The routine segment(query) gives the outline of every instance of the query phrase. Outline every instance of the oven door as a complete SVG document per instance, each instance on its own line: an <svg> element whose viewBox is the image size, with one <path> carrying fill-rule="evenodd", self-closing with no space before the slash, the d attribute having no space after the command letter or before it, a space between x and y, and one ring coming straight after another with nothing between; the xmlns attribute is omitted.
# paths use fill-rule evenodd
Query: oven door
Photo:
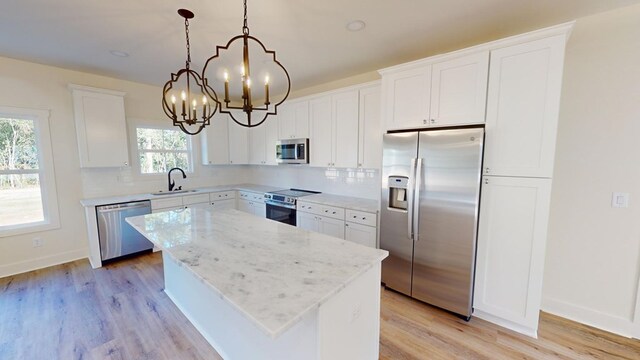
<svg viewBox="0 0 640 360"><path fill-rule="evenodd" d="M296 227L296 210L294 207L293 209L282 206L277 205L267 202L266 205L266 217L269 219L288 224Z"/></svg>

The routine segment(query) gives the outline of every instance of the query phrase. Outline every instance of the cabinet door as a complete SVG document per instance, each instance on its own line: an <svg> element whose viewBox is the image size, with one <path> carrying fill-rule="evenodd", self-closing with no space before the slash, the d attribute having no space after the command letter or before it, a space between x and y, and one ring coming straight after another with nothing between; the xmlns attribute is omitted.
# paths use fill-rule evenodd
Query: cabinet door
<svg viewBox="0 0 640 360"><path fill-rule="evenodd" d="M235 209L235 200L231 199L232 200L226 200L212 201L211 204L211 208L215 211L219 211L229 209Z"/></svg>
<svg viewBox="0 0 640 360"><path fill-rule="evenodd" d="M351 241L362 245L371 247L376 248L377 238L377 233L375 227L367 226L354 223L346 222L345 225L345 240Z"/></svg>
<svg viewBox="0 0 640 360"><path fill-rule="evenodd" d="M278 109L278 136L280 139L303 138L309 138L309 101L298 101L300 102L290 103L285 105Z"/></svg>
<svg viewBox="0 0 640 360"><path fill-rule="evenodd" d="M230 119L229 120L229 126L228 130L229 134L229 164L248 164L248 129L244 127L237 124Z"/></svg>
<svg viewBox="0 0 640 360"><path fill-rule="evenodd" d="M527 329L531 334L536 332L542 294L543 271L550 197L551 179L507 177L483 177L477 249L474 307L476 312L498 318Z"/></svg>
<svg viewBox="0 0 640 360"><path fill-rule="evenodd" d="M359 117L359 92L356 90L338 94L332 96L332 115L331 119L332 127L332 141L334 145L332 148L333 158L333 166L347 168L356 168L358 165L358 133L359 127L358 123Z"/></svg>
<svg viewBox="0 0 640 360"><path fill-rule="evenodd" d="M229 124L228 115L217 113L212 117L210 126L206 127L201 134L202 154L202 161L203 165L212 165L229 164Z"/></svg>
<svg viewBox="0 0 640 360"><path fill-rule="evenodd" d="M381 107L380 99L381 97L381 90L380 86L373 87L360 90L359 97L360 95L359 105L360 109L359 114L359 120L358 161L358 167L370 169L380 169L382 157L382 130L380 113Z"/></svg>
<svg viewBox="0 0 640 360"><path fill-rule="evenodd" d="M85 168L104 167L120 167L129 165L127 136L124 103L124 93L113 94L109 92L101 93L99 88L93 91L73 89L74 112L81 167Z"/></svg>
<svg viewBox="0 0 640 360"><path fill-rule="evenodd" d="M318 225L319 227L318 232L331 236L343 239L345 238L345 222L342 220L324 217L318 217Z"/></svg>
<svg viewBox="0 0 640 360"><path fill-rule="evenodd" d="M310 145L310 165L322 167L333 166L333 161L332 122L331 99L329 95L309 101L309 107L311 130Z"/></svg>
<svg viewBox="0 0 640 360"><path fill-rule="evenodd" d="M484 175L522 176L529 177L552 177L563 65L565 39L563 35L499 49L491 52L487 108Z"/></svg>
<svg viewBox="0 0 640 360"><path fill-rule="evenodd" d="M276 143L278 139L278 123L276 119L267 119L265 123L261 126L265 127L264 157L264 164L269 165L277 165L276 152Z"/></svg>
<svg viewBox="0 0 640 360"><path fill-rule="evenodd" d="M259 217L266 218L266 204L262 202L252 202L252 213L257 216Z"/></svg>
<svg viewBox="0 0 640 360"><path fill-rule="evenodd" d="M266 160L265 153L266 144L265 146L266 129L267 123L270 119L267 119L264 123L256 127L248 129L248 135L249 145L248 143L249 152L248 156L249 164L260 165L264 164Z"/></svg>
<svg viewBox="0 0 640 360"><path fill-rule="evenodd" d="M303 229L311 231L318 232L319 228L317 218L315 215L309 213L297 211L297 219L296 217L297 226Z"/></svg>
<svg viewBox="0 0 640 360"><path fill-rule="evenodd" d="M416 128L428 126L428 121L430 110L430 104L431 66L427 66L416 69L408 70L383 75L382 79L383 85L383 91L385 99L385 108L386 126L388 130Z"/></svg>
<svg viewBox="0 0 640 360"><path fill-rule="evenodd" d="M243 200L239 199L238 202L238 210L241 211L249 213L253 213L251 202L247 200Z"/></svg>
<svg viewBox="0 0 640 360"><path fill-rule="evenodd" d="M431 126L447 126L484 123L487 91L487 83L489 64L489 51L482 52L434 64L432 68L431 97L431 103L430 120Z"/></svg>

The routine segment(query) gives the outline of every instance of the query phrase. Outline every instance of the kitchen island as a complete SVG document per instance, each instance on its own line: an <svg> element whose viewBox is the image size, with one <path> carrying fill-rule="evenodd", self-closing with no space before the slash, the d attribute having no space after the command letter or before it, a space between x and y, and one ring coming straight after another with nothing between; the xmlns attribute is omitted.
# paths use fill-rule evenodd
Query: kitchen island
<svg viewBox="0 0 640 360"><path fill-rule="evenodd" d="M378 359L380 288L380 263L388 255L386 251L374 249L233 210L213 212L204 208L192 208L128 218L128 222L163 251L165 292L224 359Z"/></svg>

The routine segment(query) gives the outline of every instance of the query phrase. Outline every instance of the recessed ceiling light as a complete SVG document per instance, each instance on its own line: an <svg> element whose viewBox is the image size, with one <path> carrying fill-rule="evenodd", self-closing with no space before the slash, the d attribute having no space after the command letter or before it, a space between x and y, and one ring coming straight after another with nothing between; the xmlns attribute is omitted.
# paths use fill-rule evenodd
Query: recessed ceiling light
<svg viewBox="0 0 640 360"><path fill-rule="evenodd" d="M115 50L111 50L110 53L111 54L114 56L121 57L129 57L129 54L127 52Z"/></svg>
<svg viewBox="0 0 640 360"><path fill-rule="evenodd" d="M348 23L347 22L346 28L350 31L359 31L365 28L366 24L364 21L360 20L355 20Z"/></svg>

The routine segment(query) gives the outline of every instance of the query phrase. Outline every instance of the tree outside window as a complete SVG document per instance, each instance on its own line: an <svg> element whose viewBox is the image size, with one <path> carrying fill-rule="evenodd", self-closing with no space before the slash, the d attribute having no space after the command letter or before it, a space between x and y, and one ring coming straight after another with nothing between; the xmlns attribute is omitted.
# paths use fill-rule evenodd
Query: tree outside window
<svg viewBox="0 0 640 360"><path fill-rule="evenodd" d="M168 129L136 127L136 135L139 158L140 170L141 174L152 174L165 173L173 167L179 167L188 172L192 172L191 145L189 137L184 133L178 130Z"/></svg>

